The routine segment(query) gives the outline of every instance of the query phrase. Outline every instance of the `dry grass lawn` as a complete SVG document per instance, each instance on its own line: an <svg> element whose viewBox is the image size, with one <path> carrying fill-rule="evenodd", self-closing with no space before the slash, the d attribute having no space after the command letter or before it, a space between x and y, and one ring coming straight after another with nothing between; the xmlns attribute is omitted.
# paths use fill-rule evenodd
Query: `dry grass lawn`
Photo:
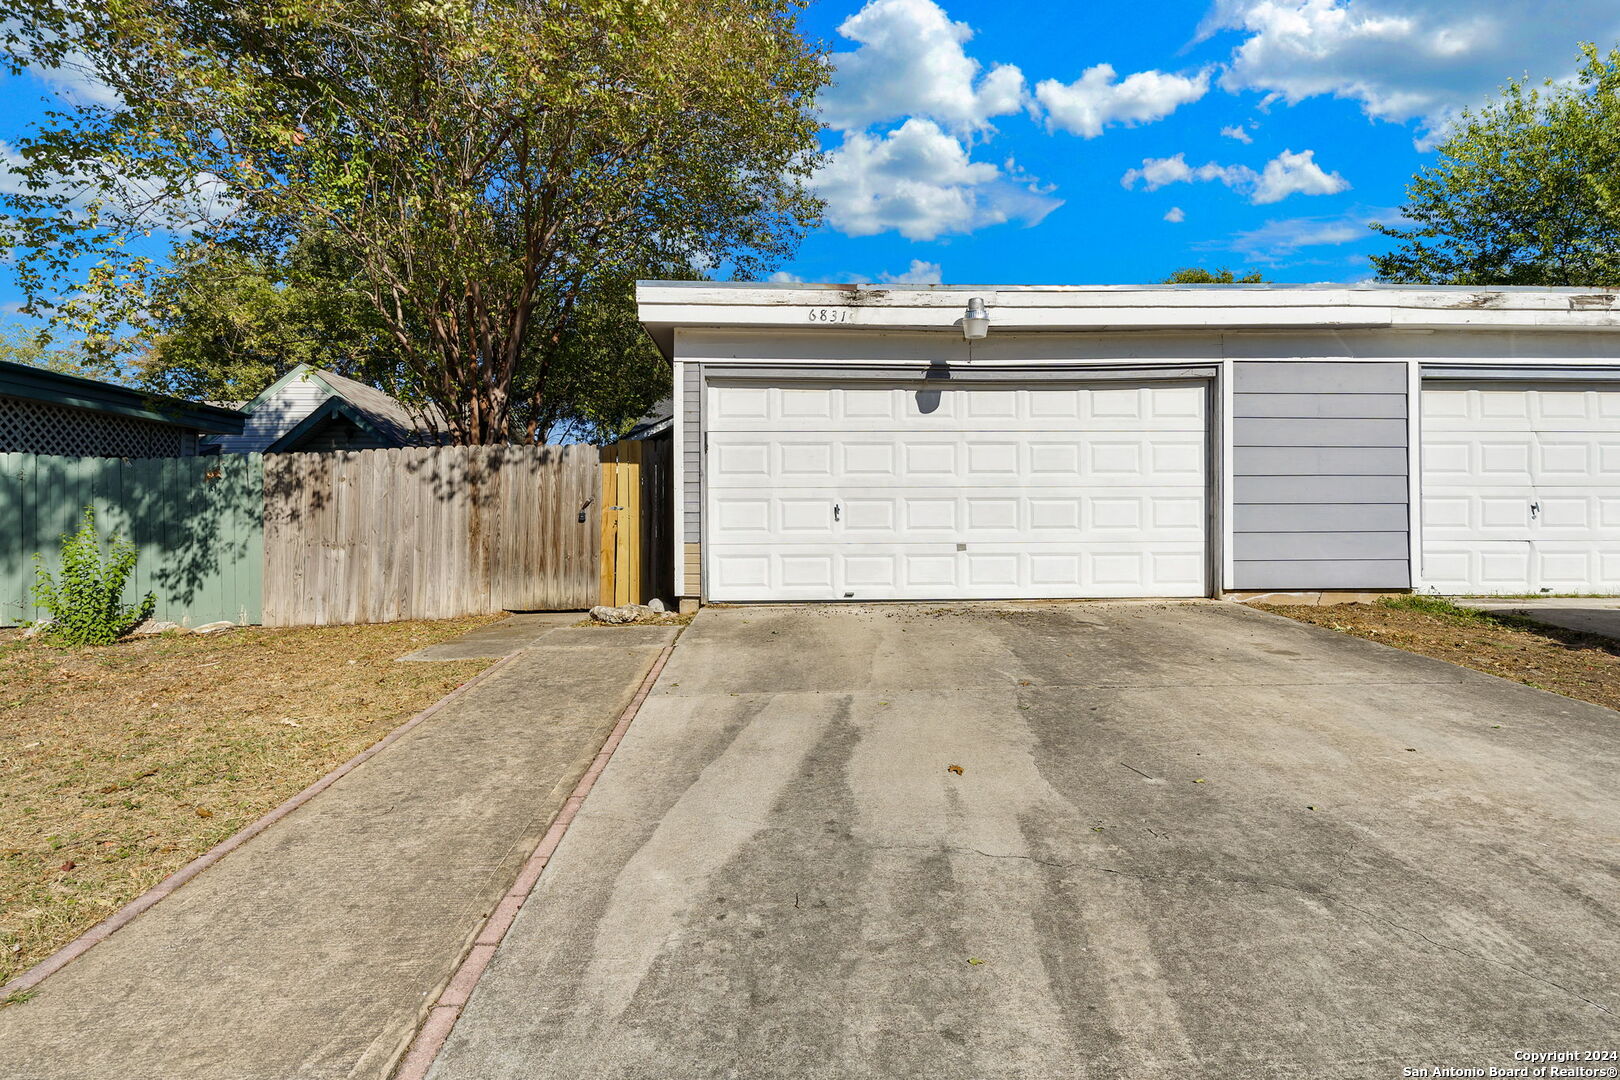
<svg viewBox="0 0 1620 1080"><path fill-rule="evenodd" d="M215 637L170 636L69 651L23 641L15 631L0 631L0 983L38 961L202 852L307 786L491 663L487 660L397 664L395 658L491 621L496 617L345 627L235 630Z"/></svg>
<svg viewBox="0 0 1620 1080"><path fill-rule="evenodd" d="M1371 605L1352 604L1317 607L1257 605L1271 612L1449 662L1612 709L1620 709L1620 644L1577 632L1536 624L1523 618L1468 609L1443 598L1412 596L1392 598Z"/></svg>

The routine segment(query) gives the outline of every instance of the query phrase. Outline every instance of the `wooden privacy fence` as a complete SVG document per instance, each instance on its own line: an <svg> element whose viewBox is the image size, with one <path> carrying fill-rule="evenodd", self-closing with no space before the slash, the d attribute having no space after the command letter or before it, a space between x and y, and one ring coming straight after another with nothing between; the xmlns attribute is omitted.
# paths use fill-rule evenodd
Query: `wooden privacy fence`
<svg viewBox="0 0 1620 1080"><path fill-rule="evenodd" d="M267 456L265 476L265 625L380 622L507 610L574 609L591 606L596 595L598 459L595 447L584 446L423 448Z"/></svg>
<svg viewBox="0 0 1620 1080"><path fill-rule="evenodd" d="M0 625L33 621L46 615L34 606L29 590L34 580L34 554L41 554L47 570L56 575L61 534L76 531L85 505L94 506L103 538L115 533L134 542L139 557L123 598L131 604L150 591L158 598L155 618L199 625L210 621L259 622L261 613L261 576L263 564L263 464L260 455L137 459L78 457L0 453Z"/></svg>
<svg viewBox="0 0 1620 1080"><path fill-rule="evenodd" d="M567 610L672 596L671 457L668 439L611 446L443 447L309 454L251 455L135 460L0 454L0 625L41 618L28 599L36 551L55 570L60 533L72 531L85 504L95 504L103 537L115 532L133 539L140 554L127 599L156 592L159 618L196 625L218 619L278 626L377 622L518 610Z"/></svg>

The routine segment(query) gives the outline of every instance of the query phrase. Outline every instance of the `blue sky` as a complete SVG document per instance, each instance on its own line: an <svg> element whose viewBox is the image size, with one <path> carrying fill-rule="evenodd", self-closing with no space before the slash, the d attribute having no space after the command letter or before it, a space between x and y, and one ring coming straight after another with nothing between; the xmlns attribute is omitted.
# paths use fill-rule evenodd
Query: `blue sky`
<svg viewBox="0 0 1620 1080"><path fill-rule="evenodd" d="M830 156L816 183L828 203L827 223L781 271L782 280L983 283L1126 283L1155 281L1186 265L1256 269L1277 282L1357 281L1369 275L1365 256L1385 244L1365 222L1395 219L1409 175L1434 156L1426 148L1456 110L1486 100L1508 77L1565 78L1573 71L1580 40L1620 43L1620 3L1604 0L1165 0L1152 3L1079 4L1052 0L818 0L804 16L804 30L832 47L839 70L821 105ZM93 84L0 76L0 166L53 95L95 95ZM20 292L0 271L0 318L15 308Z"/></svg>
<svg viewBox="0 0 1620 1080"><path fill-rule="evenodd" d="M1426 147L1457 109L1482 102L1510 77L1565 78L1573 71L1581 39L1612 47L1620 38L1620 7L1611 0L1466 0L1226 0L1127 4L946 0L823 1L810 8L805 27L838 53L839 78L822 103L831 160L819 183L829 203L828 226L810 237L784 274L808 281L912 279L965 283L1124 283L1154 281L1183 265L1255 269L1280 282L1355 281L1369 276L1366 255L1387 243L1364 226L1371 220L1395 221L1410 174L1434 157Z"/></svg>

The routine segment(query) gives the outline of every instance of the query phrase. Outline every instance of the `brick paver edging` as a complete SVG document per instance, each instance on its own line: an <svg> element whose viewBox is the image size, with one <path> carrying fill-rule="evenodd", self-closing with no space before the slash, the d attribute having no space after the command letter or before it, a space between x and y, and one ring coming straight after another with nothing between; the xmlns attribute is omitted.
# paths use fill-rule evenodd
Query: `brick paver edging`
<svg viewBox="0 0 1620 1080"><path fill-rule="evenodd" d="M492 675L513 658L513 654L502 658L411 718L384 737L258 819L213 847L57 951L0 987L0 1001L13 994L29 990L106 939L228 854L288 815L375 755L388 747L479 683Z"/></svg>
<svg viewBox="0 0 1620 1080"><path fill-rule="evenodd" d="M663 649L601 749L522 868L512 887L495 907L475 939L475 943L430 1010L392 1080L423 1080L448 1038L463 1009L519 911L533 889L587 795L603 771L652 688L674 648L673 643Z"/></svg>

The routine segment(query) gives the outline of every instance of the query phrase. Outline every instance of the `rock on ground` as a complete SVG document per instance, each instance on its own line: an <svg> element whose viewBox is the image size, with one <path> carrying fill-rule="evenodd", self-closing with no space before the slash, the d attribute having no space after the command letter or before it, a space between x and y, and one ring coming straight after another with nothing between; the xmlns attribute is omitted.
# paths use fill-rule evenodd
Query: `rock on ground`
<svg viewBox="0 0 1620 1080"><path fill-rule="evenodd" d="M633 604L621 606L597 606L590 609L589 616L595 622L612 625L628 624L657 616L657 611L648 605Z"/></svg>

